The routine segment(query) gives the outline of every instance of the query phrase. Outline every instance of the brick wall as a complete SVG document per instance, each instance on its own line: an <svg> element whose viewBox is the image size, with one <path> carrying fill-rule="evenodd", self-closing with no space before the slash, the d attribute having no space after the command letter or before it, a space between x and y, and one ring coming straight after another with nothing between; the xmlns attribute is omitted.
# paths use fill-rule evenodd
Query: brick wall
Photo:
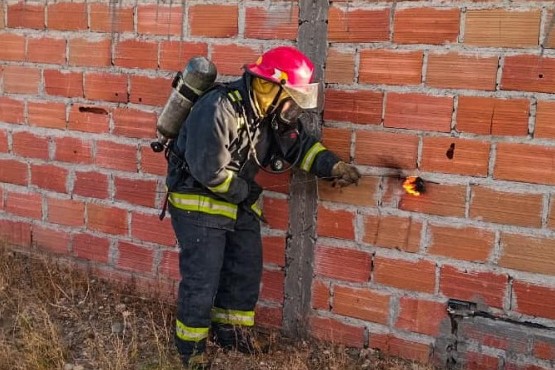
<svg viewBox="0 0 555 370"><path fill-rule="evenodd" d="M333 1L329 13L323 142L365 173L359 186L340 190L320 181L310 332L318 337L358 347L367 346L422 362L430 361L448 367L522 369L547 369L555 366L555 269L552 264L555 256L555 37L552 1L496 0L439 1ZM157 217L162 198L165 161L149 148L157 117L169 93L172 76L191 55L209 55L224 79L240 75L242 63L253 60L270 45L295 44L299 13L296 1L254 1L172 2L0 2L0 238L15 246L46 251L92 267L97 274L120 280L131 280L171 292L178 277L173 233L168 219L161 223ZM259 324L281 327L286 267L289 176L260 176L267 190L264 204L269 222L263 230L265 267L258 311ZM426 181L427 193L417 198L402 193L400 176L419 175ZM474 308L467 312L446 309L451 299L466 301Z"/></svg>

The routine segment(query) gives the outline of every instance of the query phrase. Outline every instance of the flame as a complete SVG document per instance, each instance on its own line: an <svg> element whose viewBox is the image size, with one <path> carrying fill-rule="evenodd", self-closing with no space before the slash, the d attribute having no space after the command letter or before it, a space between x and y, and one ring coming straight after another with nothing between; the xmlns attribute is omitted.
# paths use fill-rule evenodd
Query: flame
<svg viewBox="0 0 555 370"><path fill-rule="evenodd" d="M404 181L402 185L406 193L415 196L420 196L424 191L424 182L420 177L416 176L408 176Z"/></svg>

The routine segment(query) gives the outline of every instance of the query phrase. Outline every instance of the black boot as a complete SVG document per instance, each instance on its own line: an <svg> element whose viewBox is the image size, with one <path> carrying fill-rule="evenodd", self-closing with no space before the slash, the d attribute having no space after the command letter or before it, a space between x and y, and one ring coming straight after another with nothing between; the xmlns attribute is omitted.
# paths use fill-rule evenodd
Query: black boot
<svg viewBox="0 0 555 370"><path fill-rule="evenodd" d="M211 363L208 357L205 353L199 353L201 354L196 354L188 356L181 356L182 362L184 369L189 370L207 370L211 368Z"/></svg>
<svg viewBox="0 0 555 370"><path fill-rule="evenodd" d="M233 350L247 354L258 354L267 353L269 349L269 345L268 341L262 340L262 337L255 338L255 336L252 329L245 327L214 323L213 326L213 339L215 343L225 350Z"/></svg>

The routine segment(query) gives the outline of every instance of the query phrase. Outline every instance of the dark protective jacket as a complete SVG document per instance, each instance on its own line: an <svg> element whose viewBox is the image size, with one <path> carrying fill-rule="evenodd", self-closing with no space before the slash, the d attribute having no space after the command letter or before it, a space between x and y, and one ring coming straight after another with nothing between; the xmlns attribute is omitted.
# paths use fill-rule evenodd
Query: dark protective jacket
<svg viewBox="0 0 555 370"><path fill-rule="evenodd" d="M330 177L332 166L340 160L335 154L328 150L317 140L304 132L301 124L298 128L298 135L290 131L281 132L291 144L284 149L277 138L280 134L264 119L256 114L250 91L251 76L245 73L242 78L225 85L217 86L206 93L196 102L183 125L177 138L170 143L168 154L168 171L166 182L169 194L168 201L174 207L184 211L187 218L195 224L232 230L237 216L237 208L243 206L259 168L253 156L264 166L268 165L273 155L281 155L288 163L294 163L303 170L321 177ZM251 142L255 149L251 151Z"/></svg>

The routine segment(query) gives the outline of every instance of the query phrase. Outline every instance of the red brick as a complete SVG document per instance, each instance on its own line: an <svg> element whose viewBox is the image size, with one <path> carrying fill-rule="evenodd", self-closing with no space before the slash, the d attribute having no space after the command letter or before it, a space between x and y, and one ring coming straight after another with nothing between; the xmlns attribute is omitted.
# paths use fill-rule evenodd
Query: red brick
<svg viewBox="0 0 555 370"><path fill-rule="evenodd" d="M323 144L327 148L332 151L337 155L343 160L348 162L350 159L351 143L351 139L352 133L350 129L323 127L322 130L322 136L321 140Z"/></svg>
<svg viewBox="0 0 555 370"><path fill-rule="evenodd" d="M555 267L552 262L555 257L555 240L551 238L539 237L535 237L523 235L502 233L501 242L502 250L502 254L499 260L499 265L508 268L530 272L546 275L555 275Z"/></svg>
<svg viewBox="0 0 555 370"><path fill-rule="evenodd" d="M133 109L120 108L116 108L113 112L114 127L113 134L134 138L156 138L156 115L152 112L141 111Z"/></svg>
<svg viewBox="0 0 555 370"><path fill-rule="evenodd" d="M73 192L74 194L86 197L91 197L95 198L104 199L108 197L108 175L103 174L96 172L84 172L76 171L75 176Z"/></svg>
<svg viewBox="0 0 555 370"><path fill-rule="evenodd" d="M171 80L167 78L156 78L145 76L130 75L130 102L146 105L159 106L164 106L170 94L171 89Z"/></svg>
<svg viewBox="0 0 555 370"><path fill-rule="evenodd" d="M550 360L555 358L555 341L553 338L545 337L546 338L540 337L534 337L534 347L533 354L534 356L544 360Z"/></svg>
<svg viewBox="0 0 555 370"><path fill-rule="evenodd" d="M413 85L420 84L422 80L422 75L423 53L420 51L403 51L389 50L370 49L366 50L362 50L360 54L359 81L361 83L399 85Z"/></svg>
<svg viewBox="0 0 555 370"><path fill-rule="evenodd" d="M0 240L8 245L11 245L29 248L31 245L31 224L24 222L16 222L8 220L0 220ZM2 170L0 166L0 176Z"/></svg>
<svg viewBox="0 0 555 370"><path fill-rule="evenodd" d="M516 303L515 310L520 313L543 318L555 319L555 307L553 303L555 300L555 288L536 285L517 280L513 284L514 299Z"/></svg>
<svg viewBox="0 0 555 370"><path fill-rule="evenodd" d="M394 43L409 44L433 44L456 43L459 34L460 9L409 8L395 11L393 38Z"/></svg>
<svg viewBox="0 0 555 370"><path fill-rule="evenodd" d="M268 222L267 226L273 229L287 230L289 223L289 210L288 201L285 199L281 199L264 197L263 202L263 206L264 214Z"/></svg>
<svg viewBox="0 0 555 370"><path fill-rule="evenodd" d="M92 147L91 142L83 138L65 137L54 138L55 144L56 145L54 159L59 161L66 162L77 163L92 164Z"/></svg>
<svg viewBox="0 0 555 370"><path fill-rule="evenodd" d="M16 66L5 66L2 67L4 87L4 93L25 94L30 94L37 95L39 92L39 86L41 81L40 70L36 68Z"/></svg>
<svg viewBox="0 0 555 370"><path fill-rule="evenodd" d="M387 93L384 126L388 127L403 128L408 129L446 132L450 131L453 108L453 98L445 96L432 96L416 94Z"/></svg>
<svg viewBox="0 0 555 370"><path fill-rule="evenodd" d="M184 11L183 7L177 4L167 5L139 4L137 7L137 32L144 34L166 35L183 36L183 19Z"/></svg>
<svg viewBox="0 0 555 370"><path fill-rule="evenodd" d="M59 3L55 3L47 5L47 28L51 30L70 31L87 30L87 4L83 3L76 3L63 2Z"/></svg>
<svg viewBox="0 0 555 370"><path fill-rule="evenodd" d="M526 194L505 192L501 192L478 186L472 186L472 202L470 208L470 217L483 221L505 224L509 224L528 227L541 227L541 216L543 205L543 196L540 194Z"/></svg>
<svg viewBox="0 0 555 370"><path fill-rule="evenodd" d="M41 220L42 216L42 196L37 193L26 192L26 193L6 192L5 211L18 216L31 218Z"/></svg>
<svg viewBox="0 0 555 370"><path fill-rule="evenodd" d="M67 40L47 37L42 37L38 38L28 38L27 43L27 49L26 60L32 62L39 63L60 64L65 64L66 56L66 41Z"/></svg>
<svg viewBox="0 0 555 370"><path fill-rule="evenodd" d="M555 122L555 102L551 101L538 101L537 104L536 118L536 122L534 136L536 138L540 138L555 139L555 125L552 123Z"/></svg>
<svg viewBox="0 0 555 370"><path fill-rule="evenodd" d="M408 297L401 297L399 303L400 310L395 325L396 328L409 331L436 337L440 334L440 326L448 319L447 314L447 307L445 303L424 300Z"/></svg>
<svg viewBox="0 0 555 370"><path fill-rule="evenodd" d="M223 38L236 36L238 32L238 9L237 5L231 5L203 4L189 7L189 28L192 36L212 37ZM246 29L247 37L252 37L248 35L249 9L247 7L247 22Z"/></svg>
<svg viewBox="0 0 555 370"><path fill-rule="evenodd" d="M355 74L355 56L353 52L345 52L341 50L333 48L333 46L328 49L328 52L325 69L325 83L336 83L351 84L354 82Z"/></svg>
<svg viewBox="0 0 555 370"><path fill-rule="evenodd" d="M402 196L399 208L403 210L450 217L464 217L465 212L466 194L466 187L459 185L451 185L426 183L426 189L425 193L418 196L414 196L406 194Z"/></svg>
<svg viewBox="0 0 555 370"><path fill-rule="evenodd" d="M187 63L192 57L199 56L208 56L208 48L206 43L202 43L181 41L172 41L164 40L160 42L159 64L161 69L176 71L183 71Z"/></svg>
<svg viewBox="0 0 555 370"><path fill-rule="evenodd" d="M413 220L413 217L402 217L386 215L369 215L364 217L364 231L363 242L379 247L393 248L409 252L419 252L420 238L422 227L422 222Z"/></svg>
<svg viewBox="0 0 555 370"><path fill-rule="evenodd" d="M157 58L158 48L157 42L141 40L131 39L129 40L121 40L116 45L114 59L114 64L118 66L130 68L152 69L156 69L158 64Z"/></svg>
<svg viewBox="0 0 555 370"><path fill-rule="evenodd" d="M106 38L97 39L93 40L84 38L74 38L69 40L69 49L68 64L75 66L104 67L111 66L111 61L112 55L111 51L112 43L110 39ZM95 52L91 54L91 50L95 50Z"/></svg>
<svg viewBox="0 0 555 370"><path fill-rule="evenodd" d="M500 99L489 97L481 97L459 96L458 100L457 117L457 124L456 129L460 132L468 132L477 134L494 135L526 136L528 133L528 119L530 112L530 102L526 99Z"/></svg>
<svg viewBox="0 0 555 370"><path fill-rule="evenodd" d="M376 256L373 263L374 277L375 282L400 289L424 292L433 293L435 289L435 271L436 267L434 263L426 260L411 261L405 260L391 259L380 256Z"/></svg>
<svg viewBox="0 0 555 370"><path fill-rule="evenodd" d="M14 34L5 33L0 35L0 59L7 61L21 61L25 60L25 38L26 37Z"/></svg>
<svg viewBox="0 0 555 370"><path fill-rule="evenodd" d="M234 44L212 44L212 60L217 67L219 75L225 75L238 76L244 73L242 69L243 65L255 62L259 56L260 52L257 47L246 46Z"/></svg>
<svg viewBox="0 0 555 370"><path fill-rule="evenodd" d="M499 179L519 181L530 183L546 184L551 185L555 185L555 173L553 170L553 163L555 163L555 148L513 143L498 143L496 156L494 173L493 174L495 179Z"/></svg>
<svg viewBox="0 0 555 370"><path fill-rule="evenodd" d="M298 7L292 3L284 6L260 7L246 7L245 32L245 38L262 39L296 40L299 23L299 12Z"/></svg>
<svg viewBox="0 0 555 370"><path fill-rule="evenodd" d="M490 142L454 138L442 137L425 137L423 141L422 162L420 168L425 171L458 174L483 177L487 177L488 171L490 146Z"/></svg>
<svg viewBox="0 0 555 370"><path fill-rule="evenodd" d="M553 25L553 18L555 15L555 11L552 10L547 12L548 17L544 25L545 39L543 40L542 41L541 45L546 48L551 48L551 49L555 48L555 32L553 31L555 28Z"/></svg>
<svg viewBox="0 0 555 370"><path fill-rule="evenodd" d="M383 100L383 93L379 92L356 90L351 91L343 90L327 89L325 95L325 103L324 120L344 121L361 124L381 124Z"/></svg>
<svg viewBox="0 0 555 370"><path fill-rule="evenodd" d="M515 56L506 56L502 74L501 87L504 90L514 90L532 92L536 92L555 93L555 58L550 58L533 55L515 55Z"/></svg>
<svg viewBox="0 0 555 370"><path fill-rule="evenodd" d="M31 184L38 186L40 188L54 191L60 193L66 193L66 184L69 170L50 164L31 164Z"/></svg>
<svg viewBox="0 0 555 370"><path fill-rule="evenodd" d="M346 281L362 282L366 282L370 280L370 275L371 255L366 252L357 250L341 248L337 248L322 246L318 246L316 250L315 259L315 274ZM349 266L348 270L344 266Z"/></svg>
<svg viewBox="0 0 555 370"><path fill-rule="evenodd" d="M349 8L345 10L341 8L333 6L329 8L328 21L328 40L331 42L367 42L386 41L390 40L390 9L373 10Z"/></svg>
<svg viewBox="0 0 555 370"><path fill-rule="evenodd" d="M47 137L36 135L30 132L12 132L12 147L13 153L19 156L29 158L36 158L46 160L49 158L49 138Z"/></svg>
<svg viewBox="0 0 555 370"><path fill-rule="evenodd" d="M4 122L11 123L20 124L24 123L24 102L14 99L7 97L0 97L0 120Z"/></svg>
<svg viewBox="0 0 555 370"><path fill-rule="evenodd" d="M89 203L87 205L87 228L90 230L99 231L104 233L127 236L128 233L127 218L127 211L123 209L99 204Z"/></svg>
<svg viewBox="0 0 555 370"><path fill-rule="evenodd" d="M478 10L468 10L466 13L464 43L469 45L499 47L537 47L539 43L539 34L540 30L541 14L539 9L527 11L514 11L503 9L480 9Z"/></svg>
<svg viewBox="0 0 555 370"><path fill-rule="evenodd" d="M118 244L118 250L117 267L126 270L151 273L152 272L154 257L154 252L152 249L142 246L126 242L119 241Z"/></svg>
<svg viewBox="0 0 555 370"><path fill-rule="evenodd" d="M385 167L401 168L412 169L416 168L418 145L418 136L376 131L356 131L356 142L354 159L357 164ZM395 148L394 153L391 149L394 142Z"/></svg>
<svg viewBox="0 0 555 370"><path fill-rule="evenodd" d="M279 303L283 303L284 297L284 271L264 270L262 276L262 281L260 294L260 298L265 301L270 301Z"/></svg>
<svg viewBox="0 0 555 370"><path fill-rule="evenodd" d="M164 250L162 253L162 258L160 262L159 269L159 273L164 276L166 276L176 281L180 279L179 260L179 252L176 250Z"/></svg>
<svg viewBox="0 0 555 370"><path fill-rule="evenodd" d="M283 309L280 307L268 307L258 304L255 309L256 325L259 326L277 329L281 329L282 325L283 315Z"/></svg>
<svg viewBox="0 0 555 370"><path fill-rule="evenodd" d="M499 357L490 356L485 354L469 351L466 355L465 362L465 369L472 370L495 369L499 367Z"/></svg>
<svg viewBox="0 0 555 370"><path fill-rule="evenodd" d="M370 334L369 342L369 347L377 349L391 356L401 357L422 363L428 362L430 354L430 346L426 344L414 342L395 337L390 334Z"/></svg>
<svg viewBox="0 0 555 370"><path fill-rule="evenodd" d="M110 119L109 114L109 108L105 108L100 106L90 106L77 104L73 104L70 109L68 123L68 128L71 130L98 133L107 133L109 130Z"/></svg>
<svg viewBox="0 0 555 370"><path fill-rule="evenodd" d="M285 237L279 236L262 236L263 252L263 260L265 264L274 264L284 268L285 265L285 248L286 242Z"/></svg>
<svg viewBox="0 0 555 370"><path fill-rule="evenodd" d="M330 310L330 288L329 283L324 282L320 280L313 280L312 285L311 294L312 292L312 297L311 301L312 303L311 308L317 309Z"/></svg>
<svg viewBox="0 0 555 370"><path fill-rule="evenodd" d="M340 315L361 319L365 321L375 322L383 324L387 324L389 319L390 299L390 294L380 292L368 289L363 289L340 286L335 286L333 297L333 312Z"/></svg>
<svg viewBox="0 0 555 370"><path fill-rule="evenodd" d="M139 213L132 213L131 226L131 236L136 239L147 242L155 243L172 247L176 245L175 234L171 225L171 221L168 217L161 221L158 216L159 215Z"/></svg>
<svg viewBox="0 0 555 370"><path fill-rule="evenodd" d="M334 183L327 180L319 180L318 185L318 195L319 199L333 202L351 204L359 206L367 206L371 207L377 203L375 198L378 187L379 179L378 177L373 177L365 176L359 180L358 185L341 188L337 186L333 186Z"/></svg>
<svg viewBox="0 0 555 370"><path fill-rule="evenodd" d="M4 159L0 158L0 182L9 183L26 186L28 181L28 166L25 162L21 162L16 160L8 159Z"/></svg>
<svg viewBox="0 0 555 370"><path fill-rule="evenodd" d="M124 103L128 101L128 95L127 90L128 78L124 75L120 75L104 73L86 73L84 86L85 98L95 100Z"/></svg>
<svg viewBox="0 0 555 370"><path fill-rule="evenodd" d="M259 171L254 180L259 184L265 189L271 191L285 194L289 194L290 179L291 175L290 170L280 174L270 174L264 171Z"/></svg>
<svg viewBox="0 0 555 370"><path fill-rule="evenodd" d="M502 308L506 293L507 293L508 277L503 274L498 274L491 272L482 272L466 270L461 270L453 266L445 265L441 267L440 280L440 292L447 297L451 298L481 302L493 307Z"/></svg>
<svg viewBox="0 0 555 370"><path fill-rule="evenodd" d="M472 227L456 227L433 225L429 225L430 243L427 253L440 255L460 260L485 262L489 259L495 240L495 235L493 231Z"/></svg>
<svg viewBox="0 0 555 370"><path fill-rule="evenodd" d="M334 210L326 208L320 205L318 208L317 227L317 232L319 236L343 239L354 240L355 235L354 232L354 227L355 215L352 211Z"/></svg>
<svg viewBox="0 0 555 370"><path fill-rule="evenodd" d="M34 102L28 101L28 121L31 126L60 129L66 129L66 107L65 103L46 102Z"/></svg>
<svg viewBox="0 0 555 370"><path fill-rule="evenodd" d="M45 28L45 6L41 4L34 4L26 2L20 2L8 5L7 18L7 25L11 28L20 28L43 29Z"/></svg>
<svg viewBox="0 0 555 370"><path fill-rule="evenodd" d="M104 168L110 168L135 173L137 168L137 149L136 145L122 144L110 141L97 141L96 145L95 162L96 165Z"/></svg>
<svg viewBox="0 0 555 370"><path fill-rule="evenodd" d="M309 321L310 330L315 337L322 340L343 344L353 347L362 348L365 344L365 328L362 326L357 326L351 325L329 318L312 316Z"/></svg>
<svg viewBox="0 0 555 370"><path fill-rule="evenodd" d="M109 259L110 240L108 239L88 234L78 234L74 236L73 243L73 255L77 258L95 262L108 263Z"/></svg>
<svg viewBox="0 0 555 370"><path fill-rule="evenodd" d="M45 90L47 94L52 95L68 97L83 97L83 74L80 72L72 72L56 70L44 70Z"/></svg>
<svg viewBox="0 0 555 370"><path fill-rule="evenodd" d="M48 222L69 226L78 227L84 226L84 215L85 207L82 201L71 199L63 199L51 197L47 197L47 216L46 218Z"/></svg>
<svg viewBox="0 0 555 370"><path fill-rule="evenodd" d="M126 178L116 176L114 179L115 192L114 199L128 202L132 204L145 206L146 207L154 207L157 188L157 182L154 180L146 180Z"/></svg>
<svg viewBox="0 0 555 370"><path fill-rule="evenodd" d="M447 54L429 54L426 79L426 84L433 87L445 88L487 90L491 91L495 90L498 64L498 57L481 57L477 55L465 55L452 52Z"/></svg>
<svg viewBox="0 0 555 370"><path fill-rule="evenodd" d="M511 326L487 320L479 319L474 322L470 320L459 325L457 335L469 342L473 341L481 345L512 352L516 354L524 354L529 353L527 349L530 335L520 328L515 328L512 324Z"/></svg>
<svg viewBox="0 0 555 370"><path fill-rule="evenodd" d="M141 169L142 172L162 176L166 175L167 169L167 162L164 157L163 153L154 153L150 147L140 147Z"/></svg>
<svg viewBox="0 0 555 370"><path fill-rule="evenodd" d="M116 6L112 4L90 3L90 27L91 31L116 33L133 32L133 7L123 5L119 2Z"/></svg>
<svg viewBox="0 0 555 370"><path fill-rule="evenodd" d="M9 148L8 145L8 135L7 131L1 130L0 131L0 153L7 153Z"/></svg>
<svg viewBox="0 0 555 370"><path fill-rule="evenodd" d="M54 230L39 226L33 226L32 232L33 240L33 244L37 246L39 249L58 254L68 254L69 250L70 238L70 234L64 231L60 231Z"/></svg>

